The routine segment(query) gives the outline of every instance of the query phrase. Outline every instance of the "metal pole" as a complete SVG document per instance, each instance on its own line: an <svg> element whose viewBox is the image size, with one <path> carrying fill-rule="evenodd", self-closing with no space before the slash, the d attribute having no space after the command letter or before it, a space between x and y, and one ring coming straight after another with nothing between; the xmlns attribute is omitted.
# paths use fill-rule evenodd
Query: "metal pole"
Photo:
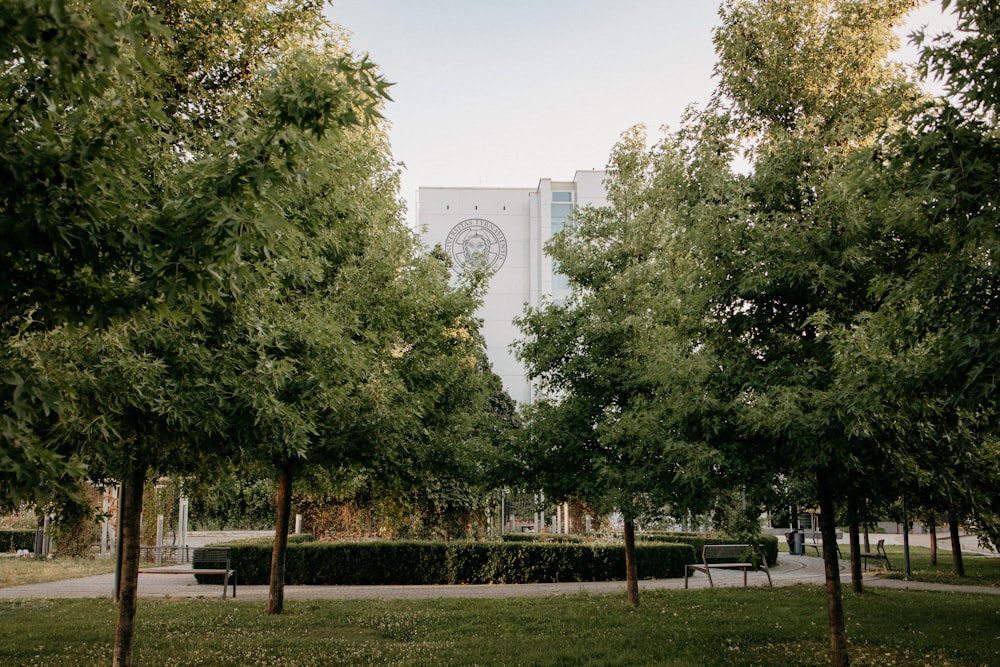
<svg viewBox="0 0 1000 667"><path fill-rule="evenodd" d="M905 580L909 580L911 573L910 555L909 546L909 525L905 495L902 498L903 519L904 561L904 576Z"/></svg>
<svg viewBox="0 0 1000 667"><path fill-rule="evenodd" d="M163 532L164 530L164 515L160 513L157 517L156 552L156 563L161 565L163 556L164 536Z"/></svg>
<svg viewBox="0 0 1000 667"><path fill-rule="evenodd" d="M545 497L544 492L539 492L540 502L540 520L538 524L541 528L535 531L539 533L544 533L545 529L546 521L544 504L545 502Z"/></svg>
<svg viewBox="0 0 1000 667"><path fill-rule="evenodd" d="M117 518L117 530L115 538L115 565L113 591L113 599L115 603L119 603L122 567L123 563L122 542L121 537L123 526L123 514L121 510L122 486L120 483L118 488L116 508Z"/></svg>
<svg viewBox="0 0 1000 667"><path fill-rule="evenodd" d="M42 557L47 558L49 557L51 548L51 534L50 534L52 515L45 515L43 523Z"/></svg>
<svg viewBox="0 0 1000 667"><path fill-rule="evenodd" d="M178 540L181 551L186 557L187 551L187 536L189 521L189 501L186 495L181 495L179 500L178 523Z"/></svg>

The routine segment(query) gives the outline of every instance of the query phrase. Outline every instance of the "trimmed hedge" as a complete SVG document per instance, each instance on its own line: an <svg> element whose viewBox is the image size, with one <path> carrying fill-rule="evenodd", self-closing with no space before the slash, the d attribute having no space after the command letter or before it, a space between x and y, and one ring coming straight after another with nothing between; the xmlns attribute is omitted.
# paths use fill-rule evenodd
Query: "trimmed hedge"
<svg viewBox="0 0 1000 667"><path fill-rule="evenodd" d="M35 542L36 530L0 530L0 552L15 552L21 549L26 549L33 552L35 546Z"/></svg>
<svg viewBox="0 0 1000 667"><path fill-rule="evenodd" d="M741 544L748 540L715 533L654 533L645 539L653 538L657 540L667 540L675 543L690 544L694 549L696 560L700 562L703 546L707 544ZM778 557L778 538L772 535L759 535L755 541L757 547L762 550L767 559L769 567L776 565Z"/></svg>
<svg viewBox="0 0 1000 667"><path fill-rule="evenodd" d="M505 542L523 542L546 543L552 542L569 543L577 543L594 542L594 538L589 536L572 534L553 534L545 533L541 534L531 533L508 533L501 536L501 540Z"/></svg>
<svg viewBox="0 0 1000 667"><path fill-rule="evenodd" d="M707 544L729 544L746 542L745 538L739 538L719 533L695 532L645 531L636 534L637 546L657 543L690 544L694 549L695 559L692 563L700 560L703 546ZM585 542L587 538L576 535L559 535L524 533L516 533L502 536L504 541L523 543L574 542ZM755 541L757 547L763 551L770 566L776 565L778 557L778 537L771 535L760 535Z"/></svg>
<svg viewBox="0 0 1000 667"><path fill-rule="evenodd" d="M471 584L492 583L496 584L624 580L624 549L623 545L546 543L377 541L373 542L323 542L289 543L286 558L286 585L372 585ZM695 553L691 545L659 543L638 545L637 558L640 575L645 578L675 578L683 576L684 565L695 562ZM271 540L230 543L232 564L242 585L264 585L269 583ZM211 576L198 576L200 583L213 583Z"/></svg>

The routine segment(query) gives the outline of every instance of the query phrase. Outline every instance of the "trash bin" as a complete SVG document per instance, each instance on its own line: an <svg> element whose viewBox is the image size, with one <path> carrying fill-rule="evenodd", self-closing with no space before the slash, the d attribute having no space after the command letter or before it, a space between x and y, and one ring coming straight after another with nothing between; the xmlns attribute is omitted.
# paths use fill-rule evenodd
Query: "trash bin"
<svg viewBox="0 0 1000 667"><path fill-rule="evenodd" d="M804 555L804 535L800 532L794 529L793 531L785 534L787 544L791 555Z"/></svg>

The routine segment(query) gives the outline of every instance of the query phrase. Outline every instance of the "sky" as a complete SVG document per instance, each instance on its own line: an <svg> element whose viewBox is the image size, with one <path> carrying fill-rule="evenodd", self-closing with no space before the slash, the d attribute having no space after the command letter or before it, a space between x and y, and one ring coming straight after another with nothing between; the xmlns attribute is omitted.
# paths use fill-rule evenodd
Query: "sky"
<svg viewBox="0 0 1000 667"><path fill-rule="evenodd" d="M327 17L350 31L353 51L367 52L393 86L385 114L391 124L390 138L395 159L402 163L401 195L408 203L407 221L415 225L418 187L535 187L540 179L571 180L577 170L602 169L615 142L629 127L644 123L652 137L664 126L676 129L687 106L705 103L714 91L712 29L718 25L717 1L705 0L333 0ZM939 3L933 2L913 16L904 33L919 25L944 26ZM902 61L911 57L912 51L900 54Z"/></svg>

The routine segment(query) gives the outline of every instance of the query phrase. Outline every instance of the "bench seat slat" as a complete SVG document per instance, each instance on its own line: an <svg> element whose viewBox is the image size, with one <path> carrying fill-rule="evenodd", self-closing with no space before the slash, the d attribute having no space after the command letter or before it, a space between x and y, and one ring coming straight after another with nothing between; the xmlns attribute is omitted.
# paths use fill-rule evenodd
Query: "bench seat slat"
<svg viewBox="0 0 1000 667"><path fill-rule="evenodd" d="M747 571L757 567L756 563L743 561L733 561L734 558L741 558L749 552L753 552L749 544L736 544L734 545L704 545L702 551L702 563L685 565L685 588L688 588L688 579L691 572L696 571L704 572L708 577L710 586L714 586L711 575L711 569L735 569L742 570L744 587L747 585ZM768 567L766 556L761 554L760 567L767 576L769 585L773 586Z"/></svg>

